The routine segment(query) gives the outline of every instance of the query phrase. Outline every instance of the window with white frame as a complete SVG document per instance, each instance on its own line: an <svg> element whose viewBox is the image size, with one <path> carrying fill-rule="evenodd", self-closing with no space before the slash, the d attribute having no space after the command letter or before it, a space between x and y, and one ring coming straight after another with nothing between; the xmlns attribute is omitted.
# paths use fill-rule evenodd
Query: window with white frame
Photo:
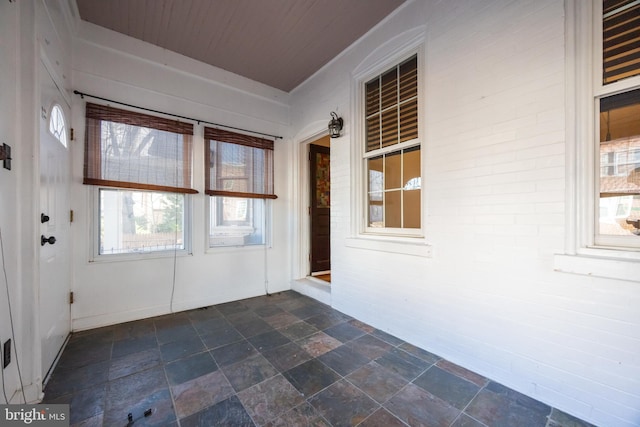
<svg viewBox="0 0 640 427"><path fill-rule="evenodd" d="M421 145L418 129L418 61L417 54L388 69L365 82L363 91L365 136L363 159L365 174L365 232L404 235L418 235L421 228Z"/></svg>
<svg viewBox="0 0 640 427"><path fill-rule="evenodd" d="M209 247L261 245L266 241L267 200L276 198L273 186L273 155L274 141L214 128L205 127L205 153L206 193L209 197Z"/></svg>
<svg viewBox="0 0 640 427"><path fill-rule="evenodd" d="M599 174L595 177L596 201L597 199L594 243L599 246L640 248L640 2L632 0L605 0L596 3L595 11L597 52L601 52L598 70L595 74L594 101L596 116L596 145Z"/></svg>
<svg viewBox="0 0 640 427"><path fill-rule="evenodd" d="M140 254L167 251L188 250L188 194L197 193L192 187L191 165L193 125L112 107L87 103L84 172L84 184L94 186L97 200L95 217L96 255Z"/></svg>

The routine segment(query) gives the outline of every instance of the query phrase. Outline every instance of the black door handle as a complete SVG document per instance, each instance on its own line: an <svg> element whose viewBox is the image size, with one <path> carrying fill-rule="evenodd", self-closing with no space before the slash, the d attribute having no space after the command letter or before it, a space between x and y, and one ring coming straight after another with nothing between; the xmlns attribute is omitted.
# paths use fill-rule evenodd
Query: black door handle
<svg viewBox="0 0 640 427"><path fill-rule="evenodd" d="M41 213L41 223L44 223L49 221L50 219L51 218L47 215L43 213Z"/></svg>
<svg viewBox="0 0 640 427"><path fill-rule="evenodd" d="M43 246L47 243L51 244L51 245L55 244L56 240L57 239L53 236L48 237L48 238L43 235L41 235L41 246Z"/></svg>

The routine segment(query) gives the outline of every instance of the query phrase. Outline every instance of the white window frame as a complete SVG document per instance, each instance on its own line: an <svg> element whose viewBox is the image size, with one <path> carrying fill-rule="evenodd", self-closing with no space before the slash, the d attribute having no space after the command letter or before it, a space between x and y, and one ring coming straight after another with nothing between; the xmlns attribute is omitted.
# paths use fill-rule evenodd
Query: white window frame
<svg viewBox="0 0 640 427"><path fill-rule="evenodd" d="M205 195L207 199L206 202L206 207L205 246L205 252L213 252L232 249L244 249L249 250L258 248L271 248L272 246L271 240L272 218L272 199L255 199L258 200L262 200L264 204L263 229L264 234L262 243L248 244L237 244L219 245L211 246L210 241L212 229L211 220L212 211L215 207L213 201L214 197L230 197L228 196L215 196ZM237 197L237 198L250 200L250 198Z"/></svg>
<svg viewBox="0 0 640 427"><path fill-rule="evenodd" d="M424 60L424 44L420 41L388 57L354 77L354 99L356 123L355 139L357 143L353 144L357 151L353 153L355 161L353 165L357 176L354 182L356 197L352 198L357 204L354 209L356 216L354 223L355 235L361 237L386 237L402 239L424 239L425 235L425 208L424 173L425 169L424 116L425 71ZM416 229L378 228L368 226L368 206L367 202L368 188L367 168L366 163L368 158L399 151L413 147L420 147L421 165L421 213L421 227ZM418 78L418 138L372 151L366 152L365 84L385 72L415 55L417 56Z"/></svg>
<svg viewBox="0 0 640 427"><path fill-rule="evenodd" d="M640 87L640 75L605 85L602 84L602 0L565 0L566 20L565 66L566 100L566 187L565 246L564 253L555 255L553 268L558 271L640 282L640 248L621 245L618 239L596 239L596 222L598 218L599 200L597 184L600 174L599 135L598 104L600 98Z"/></svg>
<svg viewBox="0 0 640 427"><path fill-rule="evenodd" d="M127 189L118 187L98 186L92 186L87 188L90 193L90 199L92 207L92 221L89 220L92 251L89 261L94 262L130 261L156 258L163 258L179 256L187 256L192 255L192 195L185 193L176 193L184 196L183 212L184 224L183 235L184 249L174 249L143 252L112 254L100 254L100 190L117 190L126 191ZM139 192L144 191L163 193L158 191L131 189L131 191Z"/></svg>

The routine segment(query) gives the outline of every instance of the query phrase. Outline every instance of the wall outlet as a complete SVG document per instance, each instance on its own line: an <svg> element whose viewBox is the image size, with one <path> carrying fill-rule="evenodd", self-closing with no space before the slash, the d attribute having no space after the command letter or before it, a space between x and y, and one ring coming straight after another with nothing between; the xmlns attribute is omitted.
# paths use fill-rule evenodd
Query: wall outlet
<svg viewBox="0 0 640 427"><path fill-rule="evenodd" d="M10 364L11 360L11 339L9 339L4 343L3 348L3 369L7 367Z"/></svg>

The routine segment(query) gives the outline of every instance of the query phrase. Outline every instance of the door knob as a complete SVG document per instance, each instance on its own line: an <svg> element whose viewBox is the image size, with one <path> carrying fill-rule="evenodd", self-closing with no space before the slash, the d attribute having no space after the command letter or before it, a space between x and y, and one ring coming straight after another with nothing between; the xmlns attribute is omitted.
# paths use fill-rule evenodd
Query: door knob
<svg viewBox="0 0 640 427"><path fill-rule="evenodd" d="M50 219L51 218L47 215L43 213L41 213L41 223L44 223L49 221Z"/></svg>
<svg viewBox="0 0 640 427"><path fill-rule="evenodd" d="M43 235L41 235L41 246L43 246L47 243L51 244L51 245L55 244L56 240L57 239L53 236L48 237L48 238Z"/></svg>

